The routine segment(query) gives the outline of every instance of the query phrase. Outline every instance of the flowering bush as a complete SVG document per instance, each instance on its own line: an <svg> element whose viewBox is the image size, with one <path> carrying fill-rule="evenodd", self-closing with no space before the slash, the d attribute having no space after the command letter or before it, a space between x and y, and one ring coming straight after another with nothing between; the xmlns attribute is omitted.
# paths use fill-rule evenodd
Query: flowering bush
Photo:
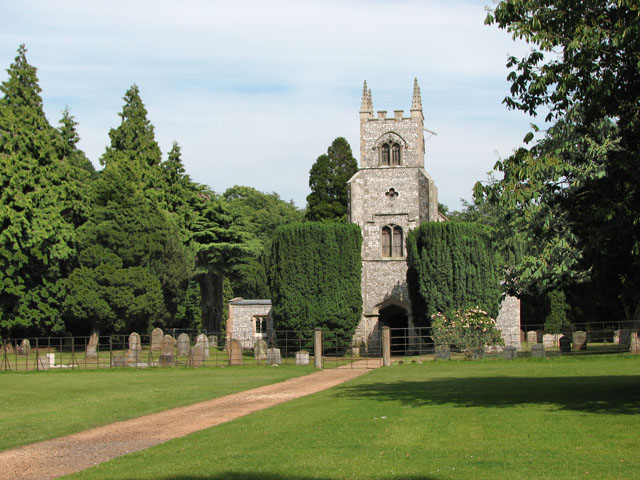
<svg viewBox="0 0 640 480"><path fill-rule="evenodd" d="M458 310L449 318L442 313L438 312L432 316L432 337L436 345L455 345L463 351L468 352L481 348L487 345L505 345L500 332L496 327L494 319L490 318L486 312L478 308L471 308L464 310Z"/></svg>

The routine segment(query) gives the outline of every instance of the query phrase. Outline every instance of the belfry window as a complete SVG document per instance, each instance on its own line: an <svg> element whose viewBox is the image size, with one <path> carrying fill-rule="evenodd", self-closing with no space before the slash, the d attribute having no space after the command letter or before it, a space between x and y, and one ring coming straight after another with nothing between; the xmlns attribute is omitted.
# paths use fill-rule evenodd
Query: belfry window
<svg viewBox="0 0 640 480"><path fill-rule="evenodd" d="M397 166L401 165L401 146L397 143L393 142L389 142L381 145L380 152L380 165L385 166Z"/></svg>
<svg viewBox="0 0 640 480"><path fill-rule="evenodd" d="M403 257L403 235L402 228L396 225L397 226L386 226L382 228L382 235L381 239L382 243L382 257Z"/></svg>
<svg viewBox="0 0 640 480"><path fill-rule="evenodd" d="M398 166L400 165L400 145L396 143L394 143L391 148L392 153L391 160L391 165Z"/></svg>

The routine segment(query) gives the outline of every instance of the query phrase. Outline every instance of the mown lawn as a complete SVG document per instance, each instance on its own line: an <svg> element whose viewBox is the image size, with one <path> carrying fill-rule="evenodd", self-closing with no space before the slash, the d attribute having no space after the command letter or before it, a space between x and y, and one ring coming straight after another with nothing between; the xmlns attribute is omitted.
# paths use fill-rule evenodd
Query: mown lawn
<svg viewBox="0 0 640 480"><path fill-rule="evenodd" d="M583 358L522 359L513 361L439 362L396 365L390 368L381 368L342 386L250 415L141 452L130 454L69 477L85 479L228 479L235 480L384 479L607 478L637 478L640 474L640 357L598 356Z"/></svg>
<svg viewBox="0 0 640 480"><path fill-rule="evenodd" d="M238 367L189 369L185 368L169 368L50 371L24 373L0 372L0 450L81 431L93 427L171 408L186 405L284 380L314 372L313 367L282 366L278 368L263 366Z"/></svg>

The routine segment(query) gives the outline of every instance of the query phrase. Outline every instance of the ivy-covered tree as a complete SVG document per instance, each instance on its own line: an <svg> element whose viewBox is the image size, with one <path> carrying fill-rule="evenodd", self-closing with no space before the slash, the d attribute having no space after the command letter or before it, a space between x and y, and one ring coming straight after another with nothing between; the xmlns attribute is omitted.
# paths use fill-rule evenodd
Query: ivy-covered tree
<svg viewBox="0 0 640 480"><path fill-rule="evenodd" d="M309 172L309 185L311 192L307 197L307 204L306 219L310 221L328 221L346 220L348 198L347 181L357 172L357 163L352 153L350 145L344 137L338 137L333 141L326 154L319 156Z"/></svg>
<svg viewBox="0 0 640 480"><path fill-rule="evenodd" d="M432 315L438 312L448 315L458 310L479 307L495 317L497 313L500 297L500 282L499 269L495 252L491 249L488 230L481 225L470 223L446 222L428 222L409 232L407 239L407 261L409 269L407 276L415 321L419 324L428 325Z"/></svg>
<svg viewBox="0 0 640 480"><path fill-rule="evenodd" d="M640 49L640 19L637 2L630 0L591 0L576 2L510 0L501 2L487 15L486 23L495 24L529 43L533 50L522 58L509 57L511 94L504 99L508 107L521 110L535 116L540 109L548 109L547 121L556 122L542 140L497 163L495 168L504 174L503 180L487 188L478 185L477 192L509 213L509 228L527 235L531 250L513 270L511 287L520 290L543 289L591 283L593 295L604 297L603 302L618 301L628 319L640 319L640 230L637 219L640 191L636 179L640 177L640 67L637 54ZM535 137L531 131L525 138L528 143Z"/></svg>
<svg viewBox="0 0 640 480"><path fill-rule="evenodd" d="M45 116L35 67L29 64L26 57L26 48L22 45L8 71L8 78L0 87L3 96L0 100L0 332L5 335L61 334L65 327L60 314L61 302L65 295L63 280L74 266L76 257L74 228L83 221L82 191L86 179L71 157L64 154L64 146L60 133L50 125Z"/></svg>
<svg viewBox="0 0 640 480"><path fill-rule="evenodd" d="M272 247L272 270L271 283L274 325L276 329L284 330L307 331L320 327L341 336L350 336L354 333L362 314L361 281L361 248L362 238L360 229L356 224L338 223L319 223L310 222L292 224L278 228L274 235Z"/></svg>

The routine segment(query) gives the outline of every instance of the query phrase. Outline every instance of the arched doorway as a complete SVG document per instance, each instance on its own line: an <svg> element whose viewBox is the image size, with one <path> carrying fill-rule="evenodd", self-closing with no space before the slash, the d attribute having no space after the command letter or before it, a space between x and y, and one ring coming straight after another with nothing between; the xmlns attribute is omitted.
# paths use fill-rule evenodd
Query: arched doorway
<svg viewBox="0 0 640 480"><path fill-rule="evenodd" d="M380 327L389 327L391 339L391 356L405 356L408 343L408 315L405 309L397 305L391 305L384 308L379 311L379 323Z"/></svg>

